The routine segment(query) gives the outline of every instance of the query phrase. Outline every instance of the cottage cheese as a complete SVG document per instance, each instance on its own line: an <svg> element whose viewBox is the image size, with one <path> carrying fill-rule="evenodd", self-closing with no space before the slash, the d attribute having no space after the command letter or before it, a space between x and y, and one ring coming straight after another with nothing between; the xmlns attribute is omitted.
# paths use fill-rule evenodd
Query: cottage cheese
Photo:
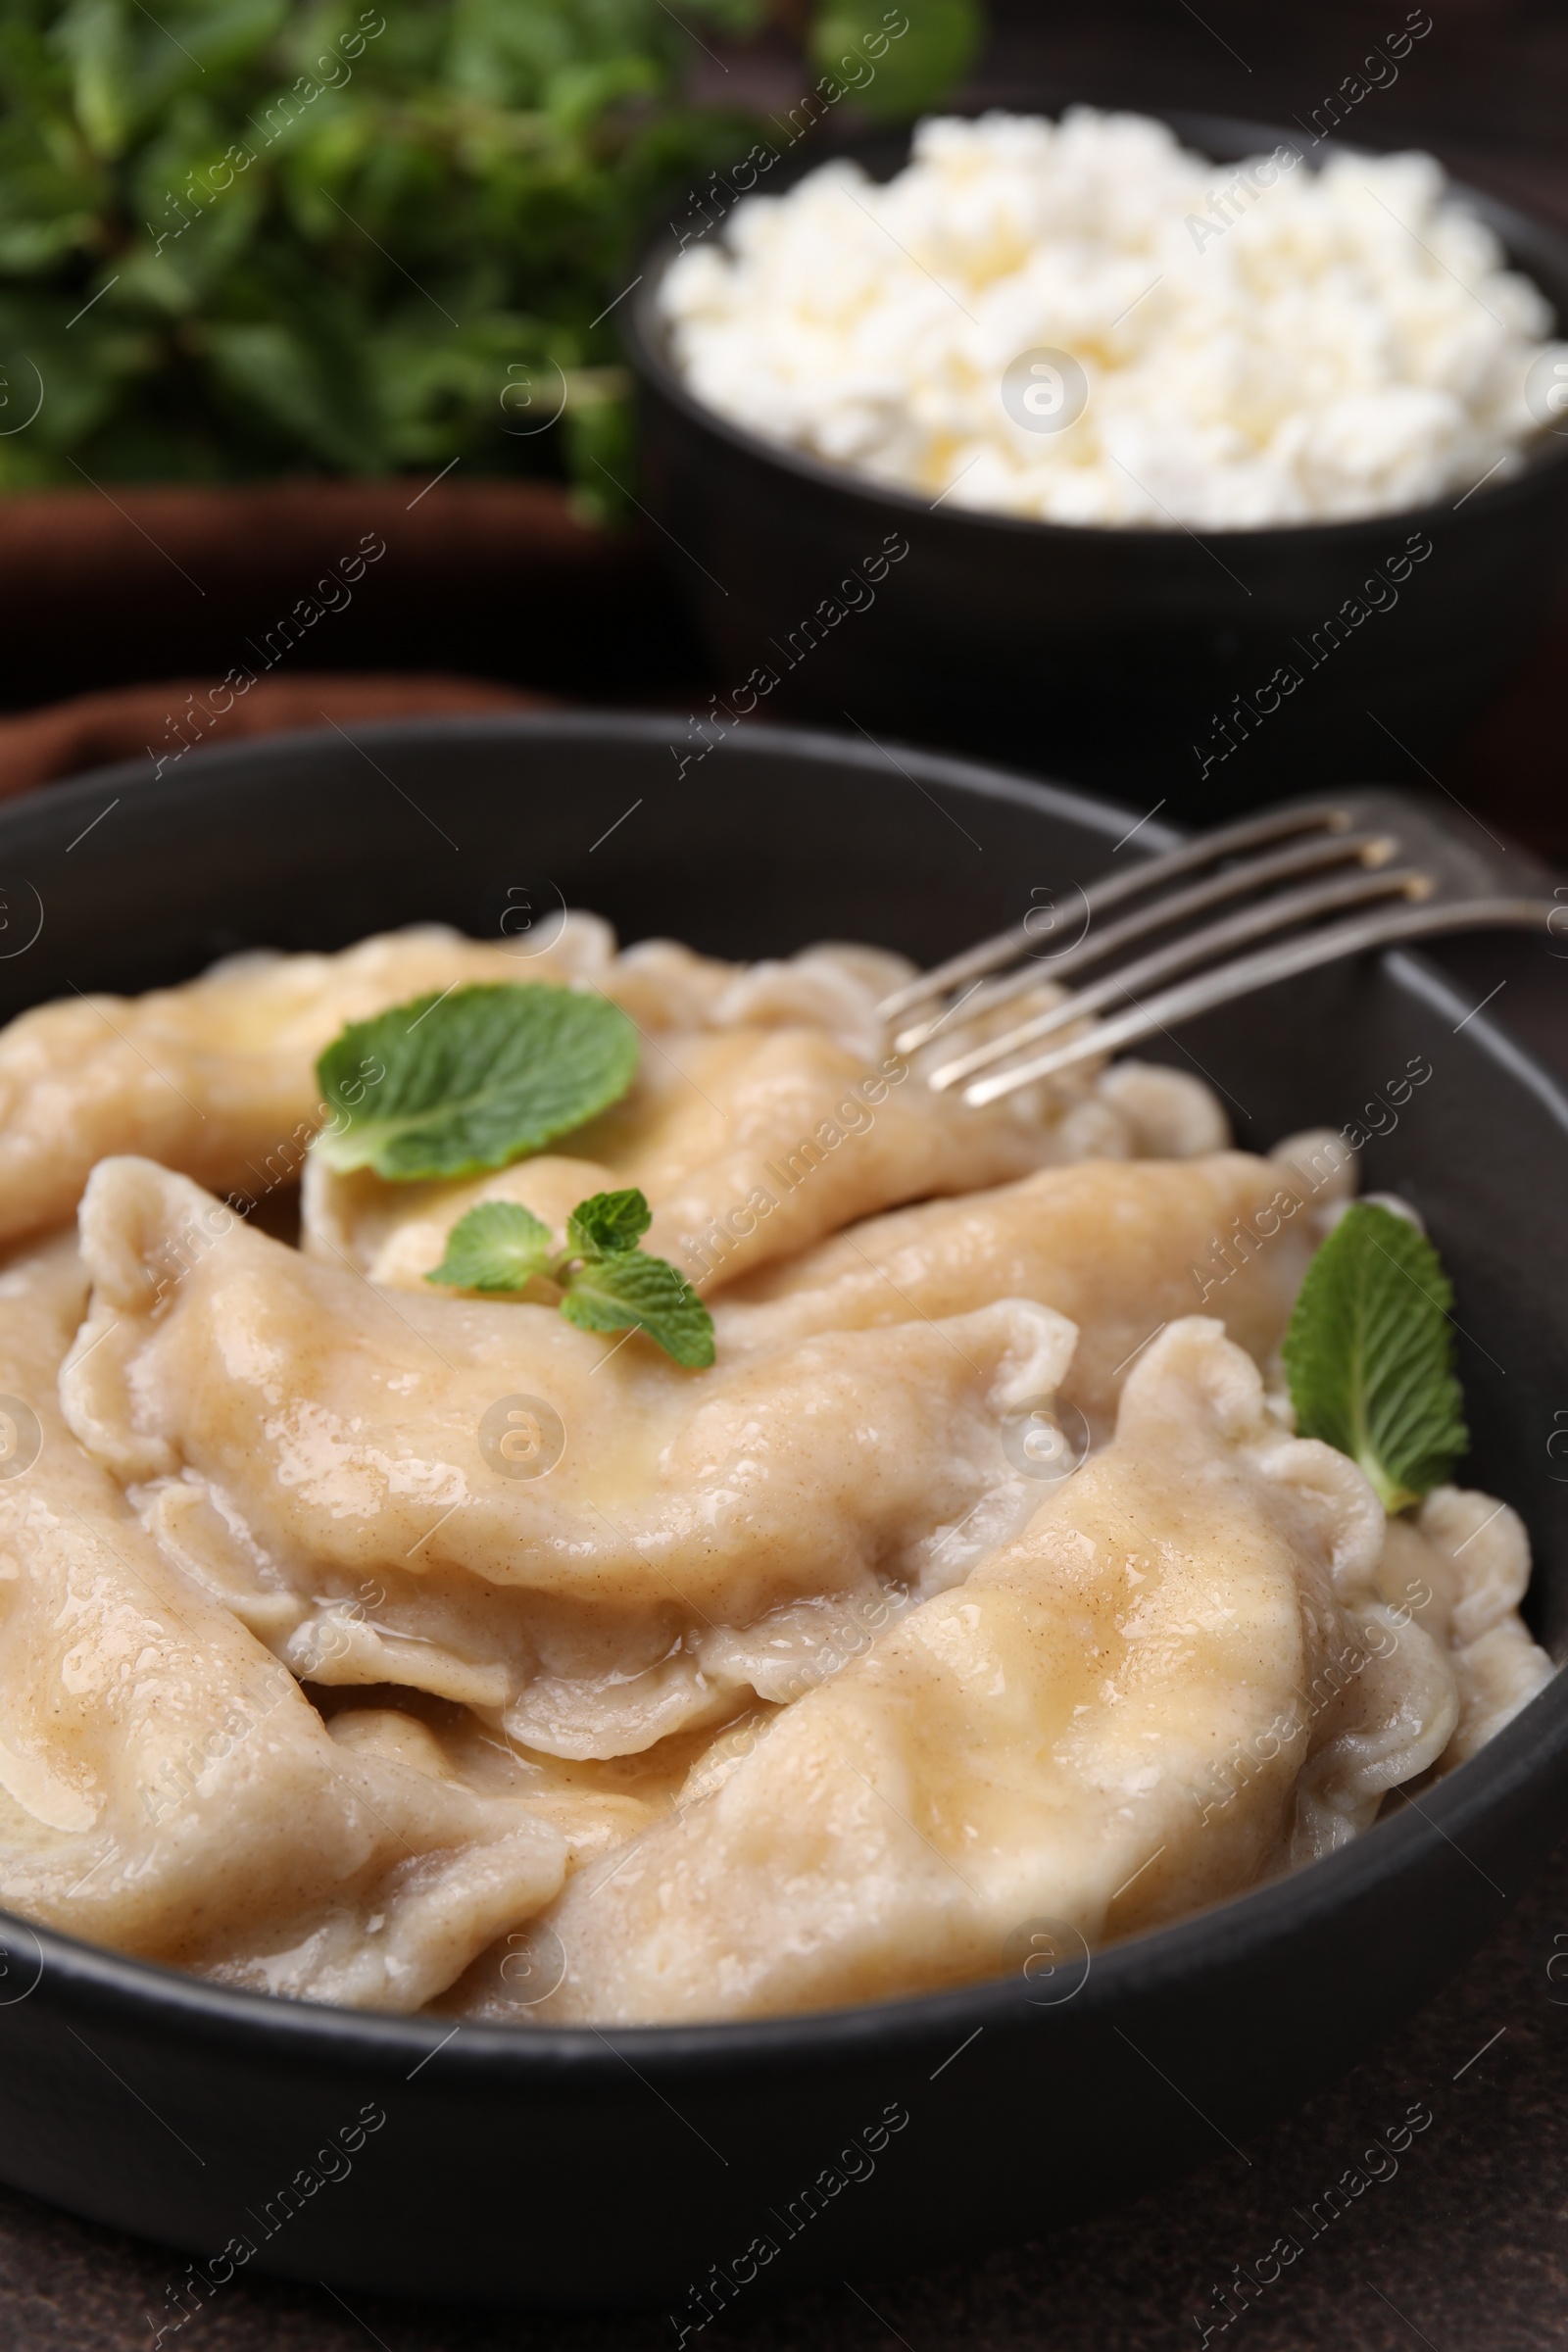
<svg viewBox="0 0 1568 2352"><path fill-rule="evenodd" d="M1162 123L1080 107L1057 122L1002 114L922 123L908 168L883 185L844 159L824 165L784 195L744 198L717 236L681 253L660 293L677 364L698 398L737 424L885 483L961 506L1076 524L1241 528L1340 518L1407 508L1519 469L1536 427L1525 386L1555 321L1544 295L1505 264L1497 238L1456 201L1430 156L1339 156L1317 171L1290 147L1241 166L1217 166L1183 149ZM1069 421L1019 422L1003 402L1008 367L1042 349L1067 357Z"/></svg>

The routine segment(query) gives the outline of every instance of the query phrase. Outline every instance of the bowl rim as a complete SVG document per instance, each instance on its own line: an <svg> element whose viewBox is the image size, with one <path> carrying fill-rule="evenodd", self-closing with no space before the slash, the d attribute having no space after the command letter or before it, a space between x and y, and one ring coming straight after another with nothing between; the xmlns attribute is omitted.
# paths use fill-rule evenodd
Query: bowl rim
<svg viewBox="0 0 1568 2352"><path fill-rule="evenodd" d="M1016 2022L1027 2003L1008 1977L886 2000L762 2018L671 2024L528 2025L360 2010L230 1985L102 1946L0 1909L0 1942L31 1936L46 1974L100 2021L135 2028L157 2021L206 2043L327 2056L369 2074L397 2064L411 2081L438 2053L467 2075L545 2083L564 2075L609 2082L629 2063L658 2072L775 2074L800 2062L930 2049L938 2034ZM1137 1991L1177 1984L1224 1960L1244 1961L1355 1904L1379 1879L1421 1869L1446 1844L1486 1878L1462 1841L1554 1775L1568 1791L1568 1670L1561 1670L1487 1745L1414 1803L1317 1862L1098 1951L1080 1990L1091 2015ZM186 777L147 780L135 762L96 769L0 808L0 845L29 819L98 803L105 781L134 768L145 795L222 800L239 770L286 766L308 747L352 771L349 752L312 727L202 749ZM420 739L450 750L466 740L545 739L665 746L690 739L674 714L564 710L369 721L355 730L388 747ZM926 781L1048 810L1107 838L1130 812L1122 805L984 762L898 744L899 760ZM882 754L826 729L771 725L714 732L714 751L744 762L757 756L881 770ZM1481 1011L1469 1019L1486 1055L1537 1098L1568 1139L1568 1088ZM1396 950L1394 959L1416 985L1448 1003L1449 983L1418 955ZM1489 1881L1499 1899L1498 1923L1514 1897Z"/></svg>
<svg viewBox="0 0 1568 2352"><path fill-rule="evenodd" d="M1486 477L1463 493L1457 507L1439 497L1418 507L1380 509L1351 517L1242 526L1068 523L987 509L934 505L917 492L873 478L735 423L695 395L669 355L667 330L656 308L661 282L682 252L705 241L748 194L781 192L822 164L890 151L898 133L833 147L780 158L782 170L770 189L733 193L717 218L671 253L658 233L647 237L638 250L639 276L618 319L618 332L632 374L694 424L758 463L899 514L922 514L956 535L967 530L1002 529L1016 536L1084 547L1172 546L1177 533L1241 552L1272 541L1284 549L1309 542L1333 550L1373 528L1421 527L1446 521L1467 505L1485 516L1519 507L1548 478L1568 469L1568 429L1544 428L1521 447L1526 463L1504 481L1489 487ZM1568 303L1568 238L1544 220L1446 172L1446 197L1473 212L1503 243L1508 264L1546 296L1520 251L1533 248L1558 270ZM1223 141L1238 135L1240 161L1289 144L1300 150L1298 134L1245 118L1168 109L1097 107L1098 113L1135 112L1174 129L1185 147L1200 132ZM1430 152L1405 146L1386 150L1325 137L1313 143L1328 158ZM973 120L1002 108L943 107L940 114ZM1568 336L1568 311L1553 302L1558 336ZM1075 101L1062 101L1047 119L1056 121Z"/></svg>

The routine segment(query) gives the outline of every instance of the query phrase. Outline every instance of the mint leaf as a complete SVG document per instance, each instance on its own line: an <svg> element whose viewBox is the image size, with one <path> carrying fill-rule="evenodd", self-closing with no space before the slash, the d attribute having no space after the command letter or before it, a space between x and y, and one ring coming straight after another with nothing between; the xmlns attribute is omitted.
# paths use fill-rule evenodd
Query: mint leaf
<svg viewBox="0 0 1568 2352"><path fill-rule="evenodd" d="M549 1271L552 1254L551 1229L524 1206L507 1202L484 1202L467 1212L449 1232L444 1261L424 1278L430 1283L459 1289L496 1292L520 1291L530 1280Z"/></svg>
<svg viewBox="0 0 1568 2352"><path fill-rule="evenodd" d="M469 1175L503 1166L581 1125L620 1098L630 1084L639 1058L637 1032L628 1016L603 997L541 983L498 983L424 996L345 1029L316 1065L322 1097L336 1116L313 1148L338 1172L368 1166L384 1179L400 1182Z"/></svg>
<svg viewBox="0 0 1568 2352"><path fill-rule="evenodd" d="M710 1365L715 1357L710 1314L675 1267L661 1258L635 1250L592 1259L569 1278L560 1311L579 1329L601 1333L639 1327L680 1365L695 1369Z"/></svg>
<svg viewBox="0 0 1568 2352"><path fill-rule="evenodd" d="M1436 1250L1410 1222L1374 1203L1360 1202L1348 1208L1309 1264L1284 1344L1284 1358L1299 1435L1323 1440L1357 1461L1391 1513L1405 1508L1445 1480L1469 1444L1453 1363L1452 1290Z"/></svg>
<svg viewBox="0 0 1568 2352"><path fill-rule="evenodd" d="M611 1256L634 1250L653 1220L645 1196L638 1189L598 1194L578 1204L567 1223L567 1243L573 1253L588 1258Z"/></svg>
<svg viewBox="0 0 1568 2352"><path fill-rule="evenodd" d="M570 1212L565 1248L553 1252L550 1229L519 1203L485 1202L468 1211L450 1231L443 1263L424 1278L433 1284L473 1291L517 1293L538 1276L559 1286L561 1312L579 1329L596 1333L641 1328L678 1363L690 1368L710 1366L715 1356L710 1314L674 1266L635 1247L652 1220L645 1195L635 1188L594 1195Z"/></svg>

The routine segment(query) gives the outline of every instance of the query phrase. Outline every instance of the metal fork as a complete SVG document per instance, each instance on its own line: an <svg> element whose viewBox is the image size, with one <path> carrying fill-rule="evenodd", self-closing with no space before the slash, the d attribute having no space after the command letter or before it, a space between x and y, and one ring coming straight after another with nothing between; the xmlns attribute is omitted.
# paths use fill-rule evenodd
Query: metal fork
<svg viewBox="0 0 1568 2352"><path fill-rule="evenodd" d="M1568 903L1519 892L1550 887L1546 871L1524 852L1481 853L1415 802L1392 791L1368 790L1280 808L1208 832L1074 891L1084 926L1072 944L1054 953L1042 949L1037 907L1006 931L955 956L890 995L879 1008L906 1055L943 1042L961 1048L941 1060L924 1054L926 1082L940 1092L961 1084L965 1102L980 1105L1088 1059L1102 1057L1218 1006L1334 960L1389 945L1476 928L1568 929ZM964 1046L971 1025L1047 980L1059 983L1108 961L1115 967L1007 1029ZM1182 927L1236 901L1233 910L1196 929ZM1026 1051L1069 1028L1078 1033L1033 1054ZM1146 901L1106 924L1102 918L1135 901ZM1177 934L1154 947L1141 944L1165 931Z"/></svg>

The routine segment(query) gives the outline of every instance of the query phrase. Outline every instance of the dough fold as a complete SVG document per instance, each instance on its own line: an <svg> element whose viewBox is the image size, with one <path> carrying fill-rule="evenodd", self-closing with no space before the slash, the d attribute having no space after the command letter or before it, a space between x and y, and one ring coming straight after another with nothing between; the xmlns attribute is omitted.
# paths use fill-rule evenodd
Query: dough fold
<svg viewBox="0 0 1568 2352"><path fill-rule="evenodd" d="M1446 1485L1432 1492L1415 1514L1391 1521L1378 1582L1390 1604L1408 1608L1450 1655L1459 1698L1459 1720L1435 1769L1442 1775L1472 1756L1526 1705L1557 1672L1550 1657L1534 1641L1519 1614L1532 1571L1529 1539L1517 1512L1490 1495Z"/></svg>

